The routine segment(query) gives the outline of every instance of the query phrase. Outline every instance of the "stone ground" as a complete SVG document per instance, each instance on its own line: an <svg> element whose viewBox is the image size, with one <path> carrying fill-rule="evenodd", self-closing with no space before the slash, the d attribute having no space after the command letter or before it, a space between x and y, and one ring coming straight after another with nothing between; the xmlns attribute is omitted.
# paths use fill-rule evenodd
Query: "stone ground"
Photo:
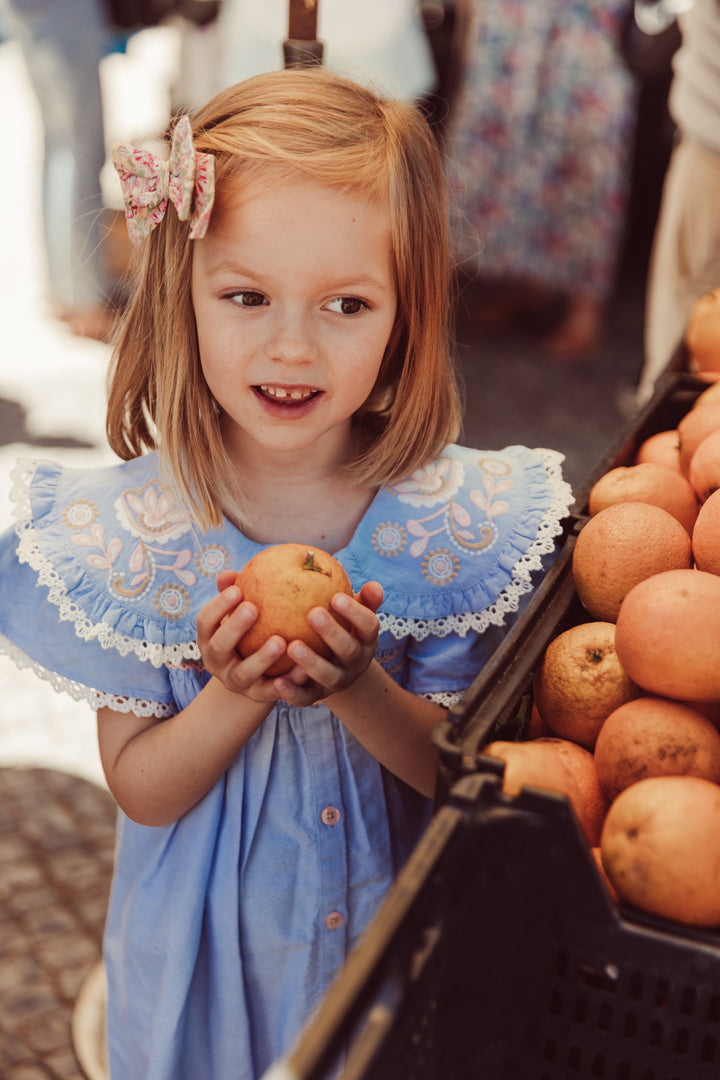
<svg viewBox="0 0 720 1080"><path fill-rule="evenodd" d="M0 659L0 1075L5 1080L80 1080L82 1073L72 1040L73 1007L81 984L98 959L112 861L114 806L104 783L96 749L93 717L88 708L52 691L51 687L4 657ZM4 329L0 360L0 491L8 491L13 464L18 457L48 457L77 465L100 464L111 460L103 444L104 375L109 352L105 346L73 337L46 314L43 300L39 207L41 136L39 119L19 53L13 43L0 44L0 99L14 103L7 111L2 154L14 147L14 167L0 169L0 204L7 208L0 254L0 324ZM609 315L606 338L594 357L573 365L552 365L542 353L532 327L501 337L488 336L477 323L472 289L464 295L458 328L467 399L464 439L468 445L496 447L515 442L556 447L566 454L567 477L577 486L601 457L624 421L622 402L640 369L643 275L629 273L622 277ZM157 97L157 85L144 67L145 78L123 88L126 107ZM0 498L0 529L11 523L10 503ZM167 42L159 38L160 61L166 63ZM127 73L121 66L110 74L121 84Z"/></svg>

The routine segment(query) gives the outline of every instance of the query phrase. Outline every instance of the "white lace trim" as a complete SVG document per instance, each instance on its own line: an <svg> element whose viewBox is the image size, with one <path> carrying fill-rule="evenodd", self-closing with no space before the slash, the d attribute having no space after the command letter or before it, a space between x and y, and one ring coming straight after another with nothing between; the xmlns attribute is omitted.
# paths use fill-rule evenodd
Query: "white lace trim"
<svg viewBox="0 0 720 1080"><path fill-rule="evenodd" d="M492 605L480 611L470 611L427 620L410 618L379 612L381 630L390 632L395 638L400 639L411 636L420 642L431 635L443 637L453 632L464 638L471 631L482 633L491 625L502 625L508 612L516 611L522 595L532 590L531 572L542 569L542 557L555 549L555 538L562 533L561 521L566 518L573 501L572 488L562 477L561 466L565 456L557 451L537 447L534 452L541 456L553 495L552 502L541 520L535 540L513 567L511 580Z"/></svg>
<svg viewBox="0 0 720 1080"><path fill-rule="evenodd" d="M443 707L450 708L457 704L464 696L465 690L460 691L447 691L427 693L420 695L423 697Z"/></svg>
<svg viewBox="0 0 720 1080"><path fill-rule="evenodd" d="M29 564L38 574L38 584L48 588L48 601L58 607L60 620L73 622L76 636L85 641L96 640L103 649L113 649L123 656L133 653L142 661L148 661L157 668L167 664L179 665L186 660L201 661L201 654L195 641L173 644L154 643L133 638L118 631L105 622L92 622L81 608L76 605L67 594L67 587L51 563L39 549L36 532L33 525L29 492L35 470L39 462L20 458L11 474L12 483L11 500L15 505L14 514L17 519L16 531L19 541L17 552L19 562Z"/></svg>
<svg viewBox="0 0 720 1080"><path fill-rule="evenodd" d="M0 654L6 655L12 659L19 669L28 669L41 679L49 683L54 691L66 693L75 701L88 703L95 711L106 706L120 713L134 713L141 717L167 718L175 713L175 707L169 704L125 697L99 691L54 672L35 661L6 637L0 633Z"/></svg>

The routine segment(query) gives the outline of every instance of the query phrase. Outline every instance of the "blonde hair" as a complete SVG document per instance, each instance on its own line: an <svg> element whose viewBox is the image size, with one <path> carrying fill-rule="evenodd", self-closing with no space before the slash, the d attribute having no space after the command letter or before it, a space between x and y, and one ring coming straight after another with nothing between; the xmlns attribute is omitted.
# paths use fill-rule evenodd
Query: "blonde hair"
<svg viewBox="0 0 720 1080"><path fill-rule="evenodd" d="M399 480L434 458L459 432L461 410L456 370L450 351L450 264L444 176L440 154L428 123L414 106L381 98L353 82L318 68L273 72L255 77L220 93L191 119L195 149L214 155L217 191L249 173L270 168L278 177L302 174L320 183L358 194L389 208L398 299L397 317L373 392L354 419L356 455L348 467L349 481L377 487ZM113 352L106 431L112 449L125 461L155 448L178 493L203 527L219 525L229 489L230 466L222 439L220 415L202 374L191 297L192 243L187 225L170 209L146 242L136 288Z"/></svg>

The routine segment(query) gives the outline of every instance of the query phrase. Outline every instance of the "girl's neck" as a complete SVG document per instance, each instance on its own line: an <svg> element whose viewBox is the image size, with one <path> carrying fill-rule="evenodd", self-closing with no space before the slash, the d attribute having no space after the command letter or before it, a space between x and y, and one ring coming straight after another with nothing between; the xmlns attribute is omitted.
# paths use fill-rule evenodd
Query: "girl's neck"
<svg viewBox="0 0 720 1080"><path fill-rule="evenodd" d="M291 542L312 544L332 553L347 545L376 493L375 489L353 485L344 470L294 461L292 470L279 465L270 457L266 462L251 469L244 469L239 473L235 506L226 508L226 516L238 526L244 534L256 542L265 544Z"/></svg>

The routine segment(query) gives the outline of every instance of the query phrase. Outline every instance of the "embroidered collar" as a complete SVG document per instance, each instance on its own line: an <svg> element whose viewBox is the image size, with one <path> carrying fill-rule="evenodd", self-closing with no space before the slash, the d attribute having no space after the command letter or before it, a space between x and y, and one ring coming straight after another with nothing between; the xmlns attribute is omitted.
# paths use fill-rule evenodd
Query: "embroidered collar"
<svg viewBox="0 0 720 1080"><path fill-rule="evenodd" d="M123 464L95 470L64 469L51 463L22 462L16 475L18 556L33 567L63 619L72 619L79 637L95 638L123 653L140 651L158 665L171 658L200 659L194 635L198 610L215 595L215 578L222 569L239 568L261 548L227 521L218 529L202 534L159 479L157 455L151 454ZM561 455L551 451L513 447L491 452L449 446L439 459L401 482L378 492L348 546L335 554L346 569L356 591L369 578L383 583L385 597L380 613L381 627L398 638L483 630L517 607L518 597L531 588L530 573L541 568L541 557L552 551L573 496L560 474Z"/></svg>

